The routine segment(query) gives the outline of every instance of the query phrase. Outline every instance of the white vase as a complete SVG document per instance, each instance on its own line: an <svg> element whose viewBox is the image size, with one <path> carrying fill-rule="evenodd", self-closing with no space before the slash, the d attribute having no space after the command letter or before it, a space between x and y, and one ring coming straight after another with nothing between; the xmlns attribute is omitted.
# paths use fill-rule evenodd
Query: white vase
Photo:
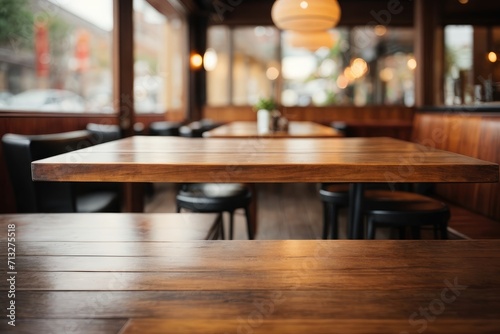
<svg viewBox="0 0 500 334"><path fill-rule="evenodd" d="M270 131L271 114L269 110L263 109L261 109L257 111L257 129L258 133L262 134L265 133L269 133Z"/></svg>

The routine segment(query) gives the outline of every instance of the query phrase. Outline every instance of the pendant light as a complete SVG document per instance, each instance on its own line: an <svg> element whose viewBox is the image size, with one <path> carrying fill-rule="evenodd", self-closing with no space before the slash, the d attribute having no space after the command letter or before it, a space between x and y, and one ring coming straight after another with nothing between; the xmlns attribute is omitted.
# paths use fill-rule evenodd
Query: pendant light
<svg viewBox="0 0 500 334"><path fill-rule="evenodd" d="M337 0L276 0L273 5L271 14L273 21L277 27L283 30L289 30L305 32L310 31L325 31L337 25L341 15L341 11Z"/></svg>
<svg viewBox="0 0 500 334"><path fill-rule="evenodd" d="M300 48L304 48L311 51L315 51L322 47L332 48L334 44L334 40L332 35L327 31L302 32L296 31L288 31L285 38L288 44L293 47Z"/></svg>

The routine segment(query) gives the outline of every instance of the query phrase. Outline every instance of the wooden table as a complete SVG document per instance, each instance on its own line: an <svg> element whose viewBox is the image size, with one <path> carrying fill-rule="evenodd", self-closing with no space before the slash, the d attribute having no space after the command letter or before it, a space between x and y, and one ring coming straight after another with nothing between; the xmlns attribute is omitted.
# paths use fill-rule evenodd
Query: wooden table
<svg viewBox="0 0 500 334"><path fill-rule="evenodd" d="M73 222L69 215L43 226L37 223L36 215L24 216L0 216L0 228L4 233L0 243L1 255L4 265L4 278L0 282L0 302L4 315L0 325L0 332L27 333L205 333L419 333L500 333L500 241L445 241L329 240L291 241L166 241L167 224L118 224L108 233L105 222L90 215L73 215L84 218L92 228L83 236L73 233L61 233L60 228L72 227ZM9 224L15 224L16 249L15 274L7 274L7 233ZM7 325L6 310L11 300L15 301L16 328ZM6 276L15 276L15 298L8 298L9 283ZM103 223L103 230L93 227Z"/></svg>
<svg viewBox="0 0 500 334"><path fill-rule="evenodd" d="M388 138L316 138L312 139L266 138L233 139L217 138L142 137L137 136L103 144L38 161L32 163L33 180L44 181L99 181L122 182L241 182L245 183L274 182L336 182L353 183L352 208L362 208L363 183L384 182L499 182L499 165L450 152L428 148L414 143ZM350 215L356 238L361 238L361 210L353 210Z"/></svg>
<svg viewBox="0 0 500 334"><path fill-rule="evenodd" d="M344 136L341 132L333 128L312 122L303 122L291 121L287 132L280 131L276 132L260 133L257 130L257 122L232 122L218 127L212 130L206 132L202 135L207 138L257 138L261 137L280 138L315 138L338 137Z"/></svg>

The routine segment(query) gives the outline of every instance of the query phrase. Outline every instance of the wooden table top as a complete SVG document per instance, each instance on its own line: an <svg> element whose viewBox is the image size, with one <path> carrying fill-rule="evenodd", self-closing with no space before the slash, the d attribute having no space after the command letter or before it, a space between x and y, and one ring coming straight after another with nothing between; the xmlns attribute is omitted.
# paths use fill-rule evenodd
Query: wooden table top
<svg viewBox="0 0 500 334"><path fill-rule="evenodd" d="M496 164L449 152L429 148L413 143L390 138L337 138L291 139L287 138L239 139L137 136L111 142L33 162L32 171L33 179L41 181L101 181L124 182L246 182L250 183L269 182L498 182L500 167Z"/></svg>
<svg viewBox="0 0 500 334"><path fill-rule="evenodd" d="M25 217L1 216L0 227L5 234L0 243L0 250L4 263L4 276L15 277L15 297L8 297L11 281L0 280L0 303L4 311L4 318L0 323L0 332L39 333L218 333L452 333L500 333L500 240L469 241L433 240L427 241L347 240L252 241L163 241L157 236L164 234L168 226L129 223L114 226L114 232L108 231L105 220L81 214L91 225L104 224L104 230L86 234L83 238L74 233L58 233L64 220L70 227L73 223L68 215L43 228L31 214L31 220ZM7 234L9 224L15 224L15 274L7 274ZM11 300L15 301L16 328L9 327L5 313Z"/></svg>
<svg viewBox="0 0 500 334"><path fill-rule="evenodd" d="M339 137L344 136L341 132L333 128L312 122L303 122L291 121L287 132L257 133L257 122L232 122L218 127L212 130L206 132L202 135L207 138L246 138L269 137L305 138Z"/></svg>

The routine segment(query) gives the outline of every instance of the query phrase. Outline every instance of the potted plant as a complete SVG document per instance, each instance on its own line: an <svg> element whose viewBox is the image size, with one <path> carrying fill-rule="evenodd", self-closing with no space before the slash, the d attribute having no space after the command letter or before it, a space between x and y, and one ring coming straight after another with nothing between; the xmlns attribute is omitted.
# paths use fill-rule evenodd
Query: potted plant
<svg viewBox="0 0 500 334"><path fill-rule="evenodd" d="M257 112L257 129L259 133L268 133L270 130L272 112L277 109L277 105L273 98L260 98L257 102L252 108Z"/></svg>

